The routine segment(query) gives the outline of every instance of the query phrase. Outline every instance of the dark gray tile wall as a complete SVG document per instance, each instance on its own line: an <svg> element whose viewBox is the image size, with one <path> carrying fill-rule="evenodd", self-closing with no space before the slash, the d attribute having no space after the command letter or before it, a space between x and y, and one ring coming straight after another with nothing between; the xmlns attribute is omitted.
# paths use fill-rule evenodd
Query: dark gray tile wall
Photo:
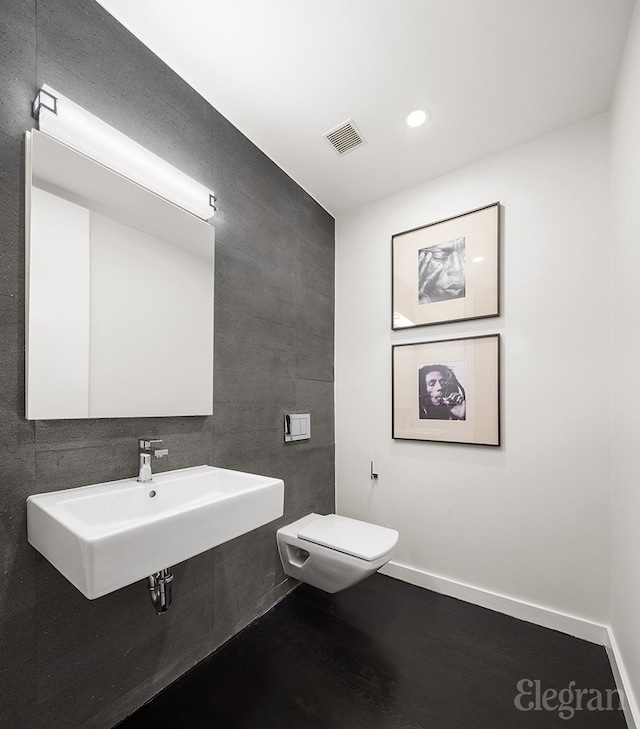
<svg viewBox="0 0 640 729"><path fill-rule="evenodd" d="M0 724L3 729L108 729L274 604L294 586L282 574L275 543L275 528L312 510L328 512L334 508L333 359L334 220L245 137L92 0L3 0L0 12L0 456ZM28 422L24 420L24 131L33 126L29 107L39 85L48 83L217 192L220 209L216 219L215 400L212 417ZM285 515L282 519L175 567L174 604L164 617L153 614L144 581L89 602L26 542L26 495L135 475L137 437L146 433L163 438L171 451L157 471L207 463L282 477L285 482ZM283 444L281 430L284 411L311 411L313 439L308 443Z"/></svg>

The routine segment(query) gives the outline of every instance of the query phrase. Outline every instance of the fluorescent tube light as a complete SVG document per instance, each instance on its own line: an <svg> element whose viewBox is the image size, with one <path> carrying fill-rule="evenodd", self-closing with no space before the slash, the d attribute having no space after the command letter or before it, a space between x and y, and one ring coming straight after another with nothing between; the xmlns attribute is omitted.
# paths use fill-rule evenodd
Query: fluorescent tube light
<svg viewBox="0 0 640 729"><path fill-rule="evenodd" d="M46 85L39 90L33 105L33 114L38 120L40 130L104 165L204 220L211 218L216 210L215 203L216 199L211 191L139 144Z"/></svg>

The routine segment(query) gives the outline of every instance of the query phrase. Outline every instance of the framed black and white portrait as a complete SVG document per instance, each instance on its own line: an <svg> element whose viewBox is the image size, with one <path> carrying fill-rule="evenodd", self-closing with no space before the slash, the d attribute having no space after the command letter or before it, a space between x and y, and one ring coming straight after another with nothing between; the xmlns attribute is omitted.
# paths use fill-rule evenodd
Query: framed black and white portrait
<svg viewBox="0 0 640 729"><path fill-rule="evenodd" d="M422 440L500 446L499 397L499 335L486 335L476 337L394 345L392 349L392 435L394 439Z"/></svg>
<svg viewBox="0 0 640 729"><path fill-rule="evenodd" d="M451 218L397 234L392 237L392 326L394 330L440 323L495 316L499 315L499 203L491 205Z"/></svg>

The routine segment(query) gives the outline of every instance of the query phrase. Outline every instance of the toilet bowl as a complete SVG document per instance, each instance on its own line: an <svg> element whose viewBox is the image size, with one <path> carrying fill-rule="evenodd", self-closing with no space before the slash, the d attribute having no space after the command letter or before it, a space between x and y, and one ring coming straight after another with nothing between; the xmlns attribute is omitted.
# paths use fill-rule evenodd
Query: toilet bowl
<svg viewBox="0 0 640 729"><path fill-rule="evenodd" d="M367 578L390 560L397 544L399 535L396 530L333 514L323 515L312 513L276 531L278 547L285 574L329 593L334 593L347 588Z"/></svg>

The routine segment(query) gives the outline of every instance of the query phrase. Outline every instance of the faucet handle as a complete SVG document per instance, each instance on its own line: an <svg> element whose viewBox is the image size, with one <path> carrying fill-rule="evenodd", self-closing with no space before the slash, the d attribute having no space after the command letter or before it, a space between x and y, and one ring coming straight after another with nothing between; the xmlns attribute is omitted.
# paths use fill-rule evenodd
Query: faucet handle
<svg viewBox="0 0 640 729"><path fill-rule="evenodd" d="M159 446L164 442L160 439L143 438L138 440L139 451L148 453L153 456L160 457L168 455L168 448L161 449Z"/></svg>
<svg viewBox="0 0 640 729"><path fill-rule="evenodd" d="M156 439L146 438L142 438L138 440L138 445L140 449L150 449L162 443L162 440Z"/></svg>

